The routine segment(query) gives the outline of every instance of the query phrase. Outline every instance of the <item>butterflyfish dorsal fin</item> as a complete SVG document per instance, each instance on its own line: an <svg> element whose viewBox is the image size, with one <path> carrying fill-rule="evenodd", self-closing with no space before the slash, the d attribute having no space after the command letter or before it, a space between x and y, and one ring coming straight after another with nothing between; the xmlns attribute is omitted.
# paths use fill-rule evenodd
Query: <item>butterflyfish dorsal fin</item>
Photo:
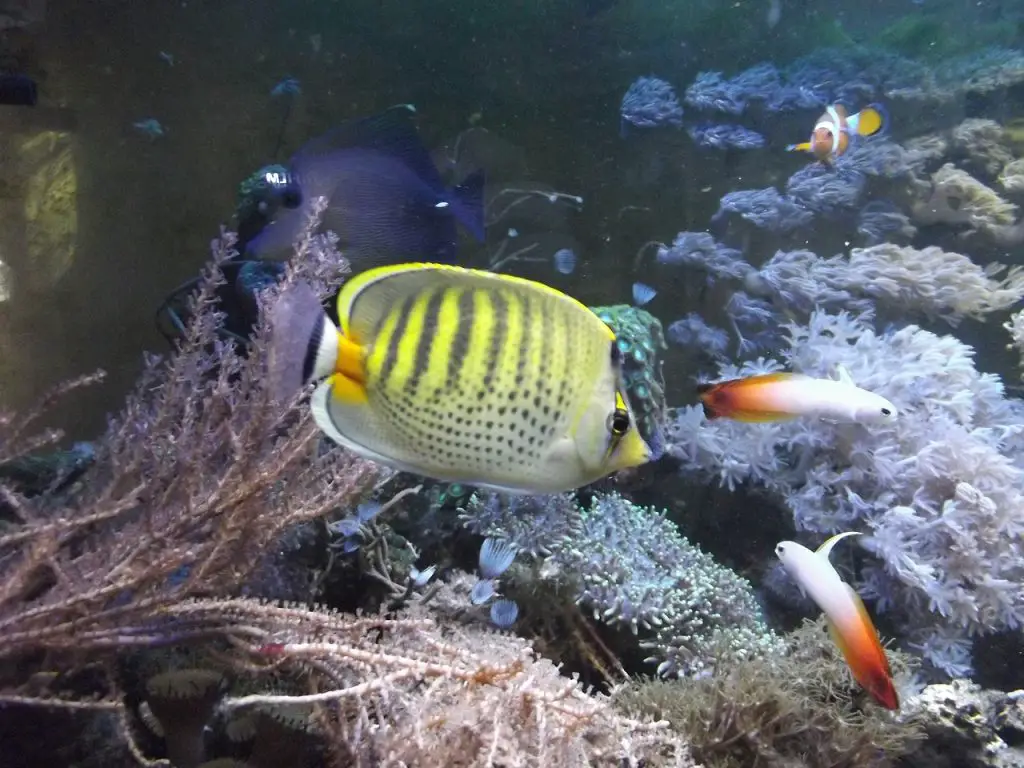
<svg viewBox="0 0 1024 768"><path fill-rule="evenodd" d="M609 342L614 341L614 334L601 320L580 302L545 285L513 276L434 263L408 263L369 270L349 280L339 294L337 304L340 327L343 334L359 344L369 344L386 316L395 307L411 301L429 291L450 289L510 291L514 293L546 296L548 300L567 305L576 311L582 308L593 318L596 327L607 335Z"/></svg>

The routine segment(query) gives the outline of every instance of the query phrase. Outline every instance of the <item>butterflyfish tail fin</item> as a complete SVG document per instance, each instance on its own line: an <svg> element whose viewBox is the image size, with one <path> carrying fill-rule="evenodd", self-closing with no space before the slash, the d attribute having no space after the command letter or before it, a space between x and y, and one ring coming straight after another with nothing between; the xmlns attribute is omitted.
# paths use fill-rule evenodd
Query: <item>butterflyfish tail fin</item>
<svg viewBox="0 0 1024 768"><path fill-rule="evenodd" d="M891 710L899 709L899 699L893 680L888 660L873 623L860 597L850 585L844 584L852 599L857 614L852 621L835 622L831 617L826 616L826 621L831 637L842 653L856 681L881 705Z"/></svg>
<svg viewBox="0 0 1024 768"><path fill-rule="evenodd" d="M786 151L791 152L797 151L802 152L811 152L812 150L810 142L804 142L800 143L787 145Z"/></svg>
<svg viewBox="0 0 1024 768"><path fill-rule="evenodd" d="M848 125L851 130L861 136L872 136L882 131L888 125L888 115L883 106L879 104L873 104L866 107L856 114L848 119Z"/></svg>
<svg viewBox="0 0 1024 768"><path fill-rule="evenodd" d="M269 318L271 328L268 355L268 376L271 395L279 403L286 403L309 382L330 376L338 367L340 340L340 334L322 307L314 290L308 283L300 281L284 287L271 308Z"/></svg>

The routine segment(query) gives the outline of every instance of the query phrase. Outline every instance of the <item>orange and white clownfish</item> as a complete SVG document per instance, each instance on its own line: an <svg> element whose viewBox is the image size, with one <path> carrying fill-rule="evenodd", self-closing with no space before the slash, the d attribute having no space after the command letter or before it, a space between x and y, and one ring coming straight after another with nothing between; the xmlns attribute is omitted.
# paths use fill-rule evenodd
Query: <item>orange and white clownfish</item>
<svg viewBox="0 0 1024 768"><path fill-rule="evenodd" d="M848 115L844 105L836 104L826 108L825 113L820 117L815 125L809 141L804 143L789 145L786 151L802 151L812 153L819 161L829 163L845 153L849 148L851 135L868 136L875 135L883 129L887 122L887 116L882 106L877 104L866 107L854 115Z"/></svg>
<svg viewBox="0 0 1024 768"><path fill-rule="evenodd" d="M881 705L892 710L899 709L899 699L886 655L870 617L856 592L842 580L829 559L830 552L838 541L857 532L844 532L831 537L813 552L799 543L782 540L774 550L786 570L806 594L810 596L824 613L831 636L847 662L856 681Z"/></svg>
<svg viewBox="0 0 1024 768"><path fill-rule="evenodd" d="M838 423L885 424L897 419L897 408L886 398L856 386L845 367L837 366L837 379L820 379L796 373L779 372L699 385L697 391L707 419L726 418L746 422L775 422L801 417L814 417Z"/></svg>

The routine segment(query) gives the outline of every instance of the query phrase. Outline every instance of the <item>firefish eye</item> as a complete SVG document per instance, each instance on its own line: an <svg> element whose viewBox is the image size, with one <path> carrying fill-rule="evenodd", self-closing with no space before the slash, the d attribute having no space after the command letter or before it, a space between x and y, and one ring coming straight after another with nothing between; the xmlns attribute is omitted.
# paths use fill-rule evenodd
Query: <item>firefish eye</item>
<svg viewBox="0 0 1024 768"><path fill-rule="evenodd" d="M890 416L891 414L891 410L887 408L884 407L880 409L883 416Z"/></svg>

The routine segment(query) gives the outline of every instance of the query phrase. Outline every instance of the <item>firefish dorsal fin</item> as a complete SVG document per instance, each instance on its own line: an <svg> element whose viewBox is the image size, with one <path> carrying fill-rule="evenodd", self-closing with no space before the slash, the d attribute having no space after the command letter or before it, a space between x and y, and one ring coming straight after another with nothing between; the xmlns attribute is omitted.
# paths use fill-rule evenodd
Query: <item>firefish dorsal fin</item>
<svg viewBox="0 0 1024 768"><path fill-rule="evenodd" d="M829 561L831 552L835 545L841 540L846 537L860 535L857 531L840 532L826 540L815 552L815 554L821 556L824 560Z"/></svg>
<svg viewBox="0 0 1024 768"><path fill-rule="evenodd" d="M835 379L841 383L850 385L851 386L856 386L848 369L841 363L836 365L835 370Z"/></svg>

